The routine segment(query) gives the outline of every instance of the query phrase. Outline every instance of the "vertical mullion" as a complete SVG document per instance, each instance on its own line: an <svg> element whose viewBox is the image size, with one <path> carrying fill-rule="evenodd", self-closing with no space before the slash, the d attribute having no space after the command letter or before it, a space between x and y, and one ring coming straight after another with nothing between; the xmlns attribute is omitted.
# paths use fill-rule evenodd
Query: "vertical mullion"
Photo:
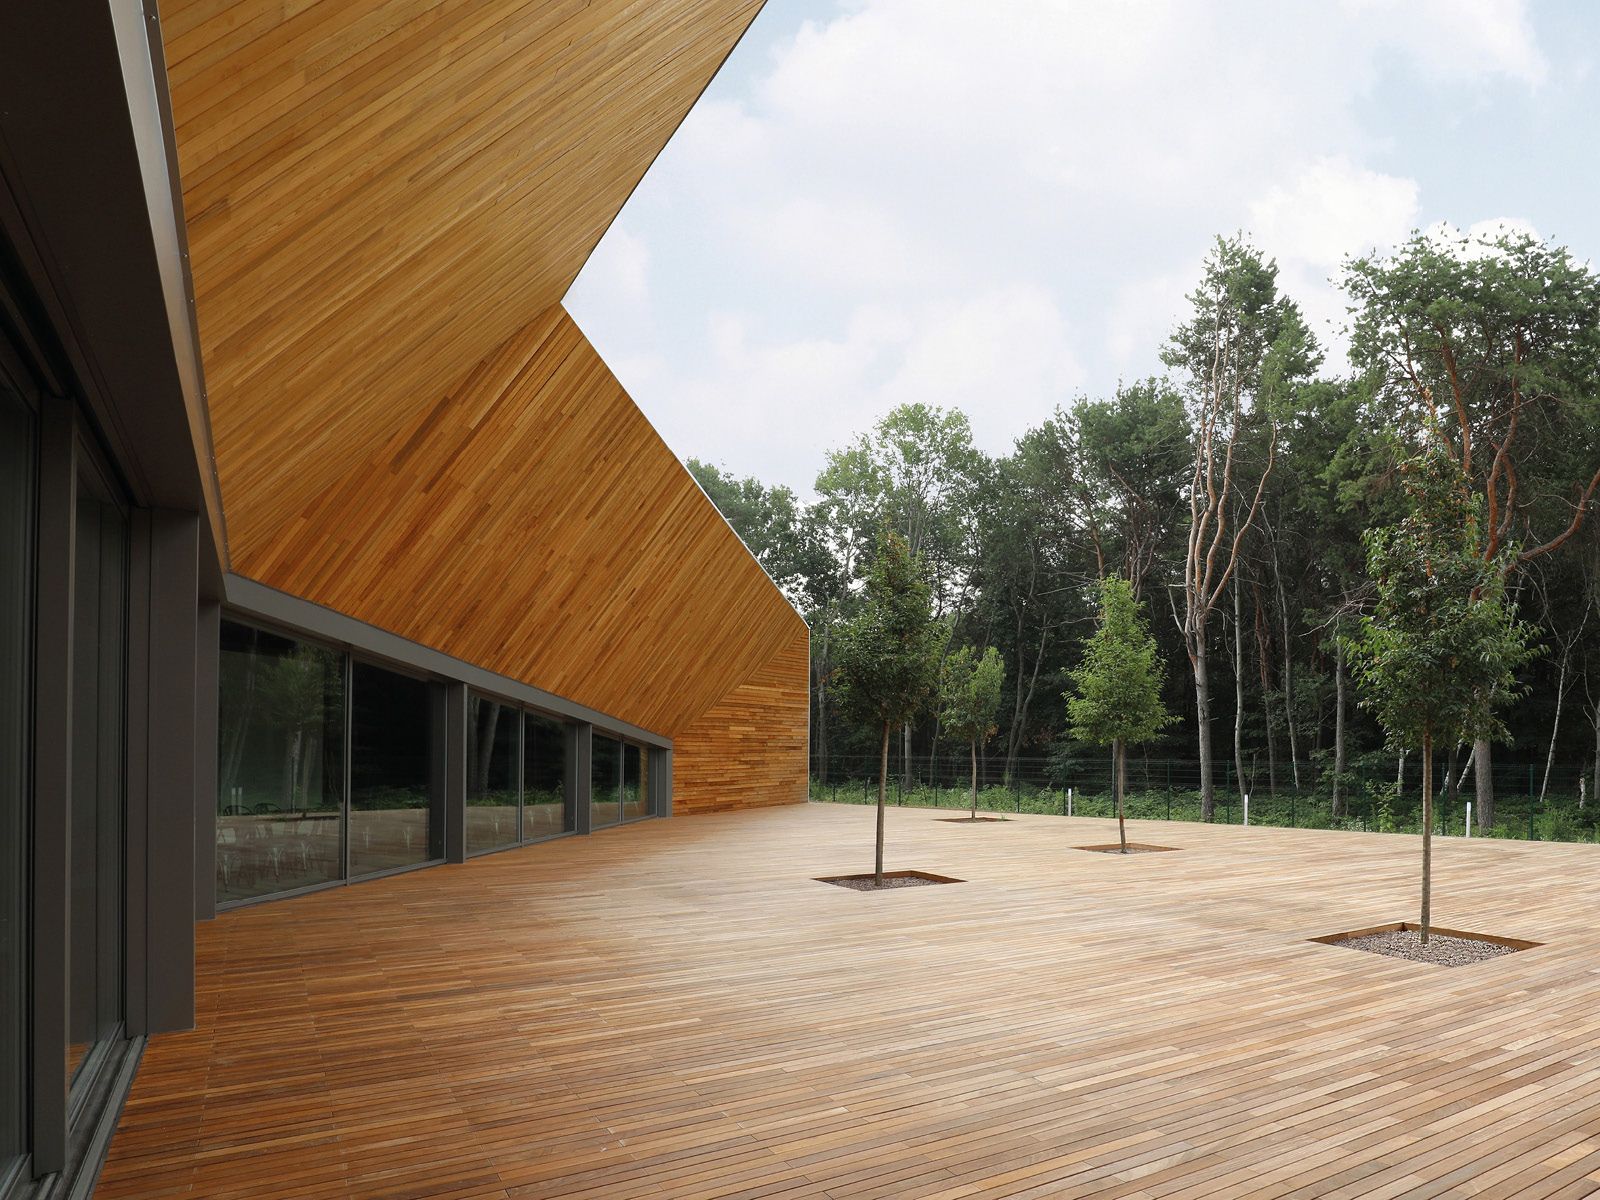
<svg viewBox="0 0 1600 1200"><path fill-rule="evenodd" d="M341 751L342 766L341 829L341 879L347 881L350 877L350 850L352 799L351 790L353 747L353 659L349 653L341 654L343 669L343 733Z"/></svg>
<svg viewBox="0 0 1600 1200"><path fill-rule="evenodd" d="M71 404L47 399L40 414L35 621L33 853L32 870L32 1049L29 1136L34 1172L45 1175L65 1168L67 1157L68 949L70 906L74 583L76 552L76 438Z"/></svg>

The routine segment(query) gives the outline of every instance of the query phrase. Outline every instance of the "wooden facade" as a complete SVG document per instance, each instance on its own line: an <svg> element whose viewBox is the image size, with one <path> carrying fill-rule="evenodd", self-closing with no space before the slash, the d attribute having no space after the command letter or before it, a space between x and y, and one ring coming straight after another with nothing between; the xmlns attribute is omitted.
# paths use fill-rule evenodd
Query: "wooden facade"
<svg viewBox="0 0 1600 1200"><path fill-rule="evenodd" d="M287 5L278 0L176 0L161 10L208 396L231 571L668 737L686 736L681 810L722 807L706 755L727 750L746 756L740 777L783 779L785 797L804 798L807 670L804 626L560 306L562 297L628 195L759 8L759 0L487 0L346 0ZM739 737L715 737L710 713L739 726Z"/></svg>
<svg viewBox="0 0 1600 1200"><path fill-rule="evenodd" d="M675 738L674 767L675 812L703 812L806 801L808 784L809 632L802 627L777 653Z"/></svg>

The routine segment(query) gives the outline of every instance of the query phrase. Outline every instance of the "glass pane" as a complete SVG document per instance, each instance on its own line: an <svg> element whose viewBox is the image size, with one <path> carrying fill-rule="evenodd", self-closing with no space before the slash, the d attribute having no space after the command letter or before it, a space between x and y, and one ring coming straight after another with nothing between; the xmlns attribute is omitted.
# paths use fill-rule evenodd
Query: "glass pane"
<svg viewBox="0 0 1600 1200"><path fill-rule="evenodd" d="M123 728L127 533L125 517L86 488L80 491L77 503L74 591L72 802L70 818L69 1039L67 1069L70 1079L95 1044L118 1036L122 1013L123 899Z"/></svg>
<svg viewBox="0 0 1600 1200"><path fill-rule="evenodd" d="M25 969L26 805L31 726L30 670L32 626L35 431L32 411L0 382L0 1178L23 1151L26 1070Z"/></svg>
<svg viewBox="0 0 1600 1200"><path fill-rule="evenodd" d="M221 631L218 769L217 900L229 902L339 879L342 873L341 816L343 785L344 698L343 657L334 651L224 620Z"/></svg>
<svg viewBox="0 0 1600 1200"><path fill-rule="evenodd" d="M442 858L442 772L435 772L435 689L429 683L361 662L352 663L349 852L349 875L353 877Z"/></svg>
<svg viewBox="0 0 1600 1200"><path fill-rule="evenodd" d="M622 808L624 821L648 816L647 755L638 745L626 744L624 748L623 761L624 769L622 797Z"/></svg>
<svg viewBox="0 0 1600 1200"><path fill-rule="evenodd" d="M620 821L620 792L622 757L622 745L617 740L595 733L592 739L591 792L591 828L597 829L616 824Z"/></svg>
<svg viewBox="0 0 1600 1200"><path fill-rule="evenodd" d="M469 852L515 844L519 840L518 817L517 767L519 710L487 698L471 694L469 701L466 801L466 847Z"/></svg>
<svg viewBox="0 0 1600 1200"><path fill-rule="evenodd" d="M524 719L523 838L530 841L568 831L572 828L571 812L566 800L567 730L560 722L529 712Z"/></svg>

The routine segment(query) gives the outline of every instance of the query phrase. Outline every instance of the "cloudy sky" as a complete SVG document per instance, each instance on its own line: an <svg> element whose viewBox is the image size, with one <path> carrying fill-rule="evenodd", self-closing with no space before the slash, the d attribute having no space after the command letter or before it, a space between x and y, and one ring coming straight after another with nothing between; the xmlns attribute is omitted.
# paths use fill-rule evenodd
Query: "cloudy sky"
<svg viewBox="0 0 1600 1200"><path fill-rule="evenodd" d="M1157 348L1178 317L1213 235L1242 229L1280 263L1280 278L1339 362L1343 298L1330 282L1344 256L1392 244L1413 228L1510 222L1564 242L1584 259L1600 258L1600 4L1479 0L1149 0L771 0L623 211L568 296L568 308L673 449L808 492L827 448L842 445L895 404L916 400L965 409L982 448L999 453L1059 404L1159 370Z"/></svg>

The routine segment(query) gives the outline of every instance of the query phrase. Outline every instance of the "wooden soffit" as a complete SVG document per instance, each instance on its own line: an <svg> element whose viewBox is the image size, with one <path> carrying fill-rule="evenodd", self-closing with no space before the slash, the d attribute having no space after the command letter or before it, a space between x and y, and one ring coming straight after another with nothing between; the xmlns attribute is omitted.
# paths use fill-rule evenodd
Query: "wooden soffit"
<svg viewBox="0 0 1600 1200"><path fill-rule="evenodd" d="M620 207L760 7L760 0L176 0L161 11L211 421L233 571L662 733L680 729L794 638L799 622L558 303Z"/></svg>

